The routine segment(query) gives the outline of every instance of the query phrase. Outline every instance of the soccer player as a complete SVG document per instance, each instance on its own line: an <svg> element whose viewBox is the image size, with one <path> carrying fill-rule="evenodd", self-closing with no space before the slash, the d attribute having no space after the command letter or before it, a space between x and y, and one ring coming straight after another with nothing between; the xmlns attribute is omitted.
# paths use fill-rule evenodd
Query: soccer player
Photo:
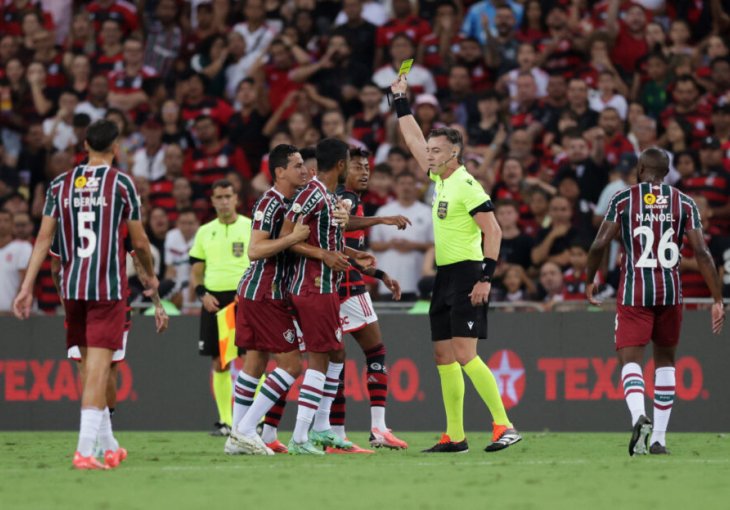
<svg viewBox="0 0 730 510"><path fill-rule="evenodd" d="M378 322L371 299L360 271L351 265L339 287L341 304L340 317L344 333L352 334L366 357L367 383L371 409L371 429L370 442L371 446L404 449L408 447L406 442L397 438L385 424L385 409L388 386L388 378L385 360L386 352ZM337 196L349 206L350 218L345 235L346 246L362 251L365 244L365 229L379 224L396 226L401 231L411 224L410 220L403 216L377 217L364 217L363 206L360 201L361 194L368 189L370 171L367 151L359 148L350 149L350 161L345 185L337 187ZM342 371L330 419L333 431L346 440L345 424L344 370ZM383 281L393 294L394 299L400 299L400 288L397 281L392 279L382 271L371 268L366 273ZM334 452L372 452L357 448L355 444L351 450L330 450Z"/></svg>
<svg viewBox="0 0 730 510"><path fill-rule="evenodd" d="M305 185L309 179L309 173L297 148L291 145L282 144L275 147L269 154L269 162L275 184L255 203L251 237L247 252L252 263L243 275L238 288L238 305L236 319L236 345L247 350L244 365L236 380L234 407L234 427L224 449L226 453L268 454L269 451L287 453L286 447L277 440L269 444L264 443L256 431L259 421L287 392L301 372L301 358L292 316L288 310L286 281L289 256L285 250L309 237L310 228L298 222L287 236L279 236L287 207L297 190ZM269 374L255 399L254 395L269 358L269 353L274 356L277 368Z"/></svg>
<svg viewBox="0 0 730 510"><path fill-rule="evenodd" d="M318 447L351 448L352 443L341 438L332 432L329 420L330 408L336 394L340 374L344 364L344 354L339 314L340 304L338 294L339 275L349 267L347 252L358 265L368 268L375 262L371 255L344 247L342 228L334 217L337 206L334 193L339 181L345 178L348 167L348 147L344 142L334 139L324 139L316 146L317 176L298 192L286 214L281 236L289 235L298 221L311 227L308 242L295 245L290 249L298 256L294 262L289 286L292 302L303 336L305 349L308 354L308 365L300 391L296 424L288 451L293 454L324 454Z"/></svg>
<svg viewBox="0 0 730 510"><path fill-rule="evenodd" d="M477 352L477 340L487 336L487 305L501 240L501 231L494 214L494 205L478 181L468 173L462 162L463 142L460 132L449 128L432 130L427 141L412 114L406 96L407 82L404 74L391 85L400 128L408 147L420 166L437 185L432 210L437 271L429 314L434 353L440 377L448 428L438 443L424 453L455 453L469 451L463 427L464 384L462 369L471 380L493 417L492 442L484 449L489 452L501 450L520 441L521 437L508 419L494 376Z"/></svg>
<svg viewBox="0 0 730 510"><path fill-rule="evenodd" d="M199 355L212 357L212 370L213 390L219 416L210 435L217 436L228 436L231 432L233 387L229 370L231 364L221 365L219 349L219 336L216 312L233 302L236 296L236 287L249 263L247 251L251 230L251 219L236 213L237 197L230 181L222 179L213 183L211 199L217 215L216 219L200 227L190 252L191 272L191 283L202 304L200 324Z"/></svg>
<svg viewBox="0 0 730 510"><path fill-rule="evenodd" d="M638 176L639 183L615 194L611 200L606 215L588 255L586 296L592 304L599 304L595 296L596 287L594 279L606 249L612 240L620 236L625 251L617 297L615 347L622 366L621 377L633 427L628 449L631 456L638 454L667 454L666 433L675 395L675 372L674 363L682 319L682 292L679 273L680 251L685 232L694 252L701 273L712 295L714 302L711 313L713 333L720 334L724 322L725 314L721 293L721 283L704 237L699 211L693 199L663 182L669 170L669 161L665 152L657 148L648 148L639 157ZM654 411L653 423L645 414L644 381L641 365L646 346L653 341L653 357L655 362Z"/></svg>
<svg viewBox="0 0 730 510"><path fill-rule="evenodd" d="M78 445L72 464L76 469L105 469L119 464L126 455L124 449L118 448L101 463L93 456L94 445L101 430L112 435L106 396L110 367L114 352L123 346L126 308L125 250L123 244L123 227L126 223L135 253L145 270L142 280L148 296L155 292L159 284L154 272L149 242L140 219L140 201L131 178L111 166L118 149L118 127L110 121L100 120L89 126L85 146L89 154L89 162L64 173L52 181L47 192L41 226L24 281L14 303L14 314L21 319L29 318L33 297L33 286L40 267L48 252L58 227L61 261L63 269L62 294L68 323L67 346L79 345L85 369L81 408L81 421ZM164 326L157 320L157 330Z"/></svg>

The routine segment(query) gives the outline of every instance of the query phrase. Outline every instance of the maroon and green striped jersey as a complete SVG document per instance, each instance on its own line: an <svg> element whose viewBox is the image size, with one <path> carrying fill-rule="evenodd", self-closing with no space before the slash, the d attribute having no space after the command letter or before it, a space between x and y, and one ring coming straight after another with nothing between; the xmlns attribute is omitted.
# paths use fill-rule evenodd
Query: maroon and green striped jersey
<svg viewBox="0 0 730 510"><path fill-rule="evenodd" d="M126 228L125 220L140 220L140 200L131 178L110 166L93 166L81 165L61 175L52 181L46 195L44 215L57 219L58 250L62 267L61 291L64 299L96 301L107 300L122 300L126 295L126 251L124 247Z"/></svg>
<svg viewBox="0 0 730 510"><path fill-rule="evenodd" d="M287 288L286 281L288 267L291 257L285 250L271 257L253 261L246 270L239 284L238 291L239 297L257 301L268 299L280 300L285 298ZM277 239L283 223L287 205L289 201L273 187L262 195L255 205L253 214L252 231L258 230L268 233L270 239Z"/></svg>
<svg viewBox="0 0 730 510"><path fill-rule="evenodd" d="M676 189L666 184L639 183L617 193L611 200L605 220L620 223L620 230L624 253L617 299L622 305L635 306L673 305L683 302L679 271L680 251L685 231L702 228L700 213L693 199Z"/></svg>
<svg viewBox="0 0 730 510"><path fill-rule="evenodd" d="M285 218L293 222L301 221L310 227L310 235L306 242L310 244L329 251L341 251L344 247L342 228L336 222L334 216L336 205L336 196L328 191L326 187L318 180L314 178L297 193L288 209ZM290 292L295 295L312 293L319 294L337 293L341 273L332 270L323 261L297 256L293 263L289 286Z"/></svg>

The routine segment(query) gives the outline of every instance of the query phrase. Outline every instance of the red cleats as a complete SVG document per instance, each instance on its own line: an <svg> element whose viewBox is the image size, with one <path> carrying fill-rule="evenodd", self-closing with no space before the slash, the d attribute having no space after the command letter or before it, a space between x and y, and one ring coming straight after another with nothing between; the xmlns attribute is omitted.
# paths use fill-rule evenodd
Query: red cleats
<svg viewBox="0 0 730 510"><path fill-rule="evenodd" d="M76 452L73 459L73 468L80 470L106 470L110 468L104 464L98 461L93 455L88 457L84 457L78 452Z"/></svg>
<svg viewBox="0 0 730 510"><path fill-rule="evenodd" d="M127 452L125 448L119 447L116 451L108 450L105 452L104 457L105 463L108 468L116 468L123 461L127 458Z"/></svg>
<svg viewBox="0 0 730 510"><path fill-rule="evenodd" d="M267 443L266 446L270 449L276 454L288 454L288 450L287 446L282 443L281 443L278 439L270 443Z"/></svg>
<svg viewBox="0 0 730 510"><path fill-rule="evenodd" d="M376 428L371 429L370 441L370 445L377 448L384 447L392 449L407 449L408 445L405 441L401 440L394 436L391 429L386 429L382 431Z"/></svg>
<svg viewBox="0 0 730 510"><path fill-rule="evenodd" d="M325 454L372 454L376 453L372 450L366 449L360 447L354 443L352 443L352 447L345 449L330 447L325 448ZM344 440L348 441L347 439Z"/></svg>

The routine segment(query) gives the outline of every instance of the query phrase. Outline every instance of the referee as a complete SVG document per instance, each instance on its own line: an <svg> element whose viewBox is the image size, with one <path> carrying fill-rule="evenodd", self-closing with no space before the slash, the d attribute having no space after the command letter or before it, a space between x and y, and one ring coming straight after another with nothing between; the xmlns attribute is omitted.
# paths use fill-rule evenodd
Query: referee
<svg viewBox="0 0 730 510"><path fill-rule="evenodd" d="M230 181L223 179L215 182L212 187L212 203L217 215L216 219L200 227L189 253L191 266L191 284L202 303L199 344L199 354L212 357L212 370L213 390L219 416L211 435L218 436L229 436L232 422L232 382L228 365L221 367L218 343L219 339L216 312L234 301L238 284L244 272L250 263L247 253L251 230L251 220L236 213L237 197Z"/></svg>
<svg viewBox="0 0 730 510"><path fill-rule="evenodd" d="M490 370L477 353L477 339L487 337L487 303L501 240L501 231L493 212L494 208L490 198L462 164L463 141L460 133L452 128L433 129L426 140L411 112L407 97L407 78L403 74L391 86L400 129L408 147L421 168L426 170L436 186L432 210L437 271L429 315L434 354L440 378L448 429L438 443L424 453L455 453L468 451L463 424L463 411L465 388L462 368L493 415L492 442L484 449L489 452L501 450L522 439L507 417L496 380Z"/></svg>

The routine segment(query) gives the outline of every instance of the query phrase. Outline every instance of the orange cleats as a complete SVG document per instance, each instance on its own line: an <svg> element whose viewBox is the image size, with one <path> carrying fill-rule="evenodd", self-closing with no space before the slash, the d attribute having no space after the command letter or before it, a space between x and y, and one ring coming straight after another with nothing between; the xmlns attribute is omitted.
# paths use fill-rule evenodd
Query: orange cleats
<svg viewBox="0 0 730 510"><path fill-rule="evenodd" d="M110 468L104 464L100 462L93 456L86 457L82 456L79 452L76 452L73 459L73 468L80 470L106 470Z"/></svg>
<svg viewBox="0 0 730 510"><path fill-rule="evenodd" d="M127 458L127 452L125 448L119 447L116 451L107 450L104 455L105 464L110 468L116 468L123 461Z"/></svg>
<svg viewBox="0 0 730 510"><path fill-rule="evenodd" d="M495 423L493 423L493 429L492 442L497 442L500 438L509 427L505 425L498 425Z"/></svg>
<svg viewBox="0 0 730 510"><path fill-rule="evenodd" d="M408 445L405 441L401 440L394 436L391 429L386 429L382 431L376 428L372 428L370 436L370 445L377 448L384 447L392 449L407 449Z"/></svg>
<svg viewBox="0 0 730 510"><path fill-rule="evenodd" d="M505 425L498 425L493 422L493 430L492 443L485 447L485 451L489 452L500 451L522 440L521 436L511 423L509 426Z"/></svg>
<svg viewBox="0 0 730 510"><path fill-rule="evenodd" d="M278 439L270 443L267 443L266 446L270 449L276 454L288 454L288 450L287 446L282 443L281 443Z"/></svg>
<svg viewBox="0 0 730 510"><path fill-rule="evenodd" d="M344 449L340 448L328 447L324 450L326 454L372 454L376 453L372 450L366 449L360 447L354 443L352 443L352 447ZM349 441L347 438L345 441Z"/></svg>

